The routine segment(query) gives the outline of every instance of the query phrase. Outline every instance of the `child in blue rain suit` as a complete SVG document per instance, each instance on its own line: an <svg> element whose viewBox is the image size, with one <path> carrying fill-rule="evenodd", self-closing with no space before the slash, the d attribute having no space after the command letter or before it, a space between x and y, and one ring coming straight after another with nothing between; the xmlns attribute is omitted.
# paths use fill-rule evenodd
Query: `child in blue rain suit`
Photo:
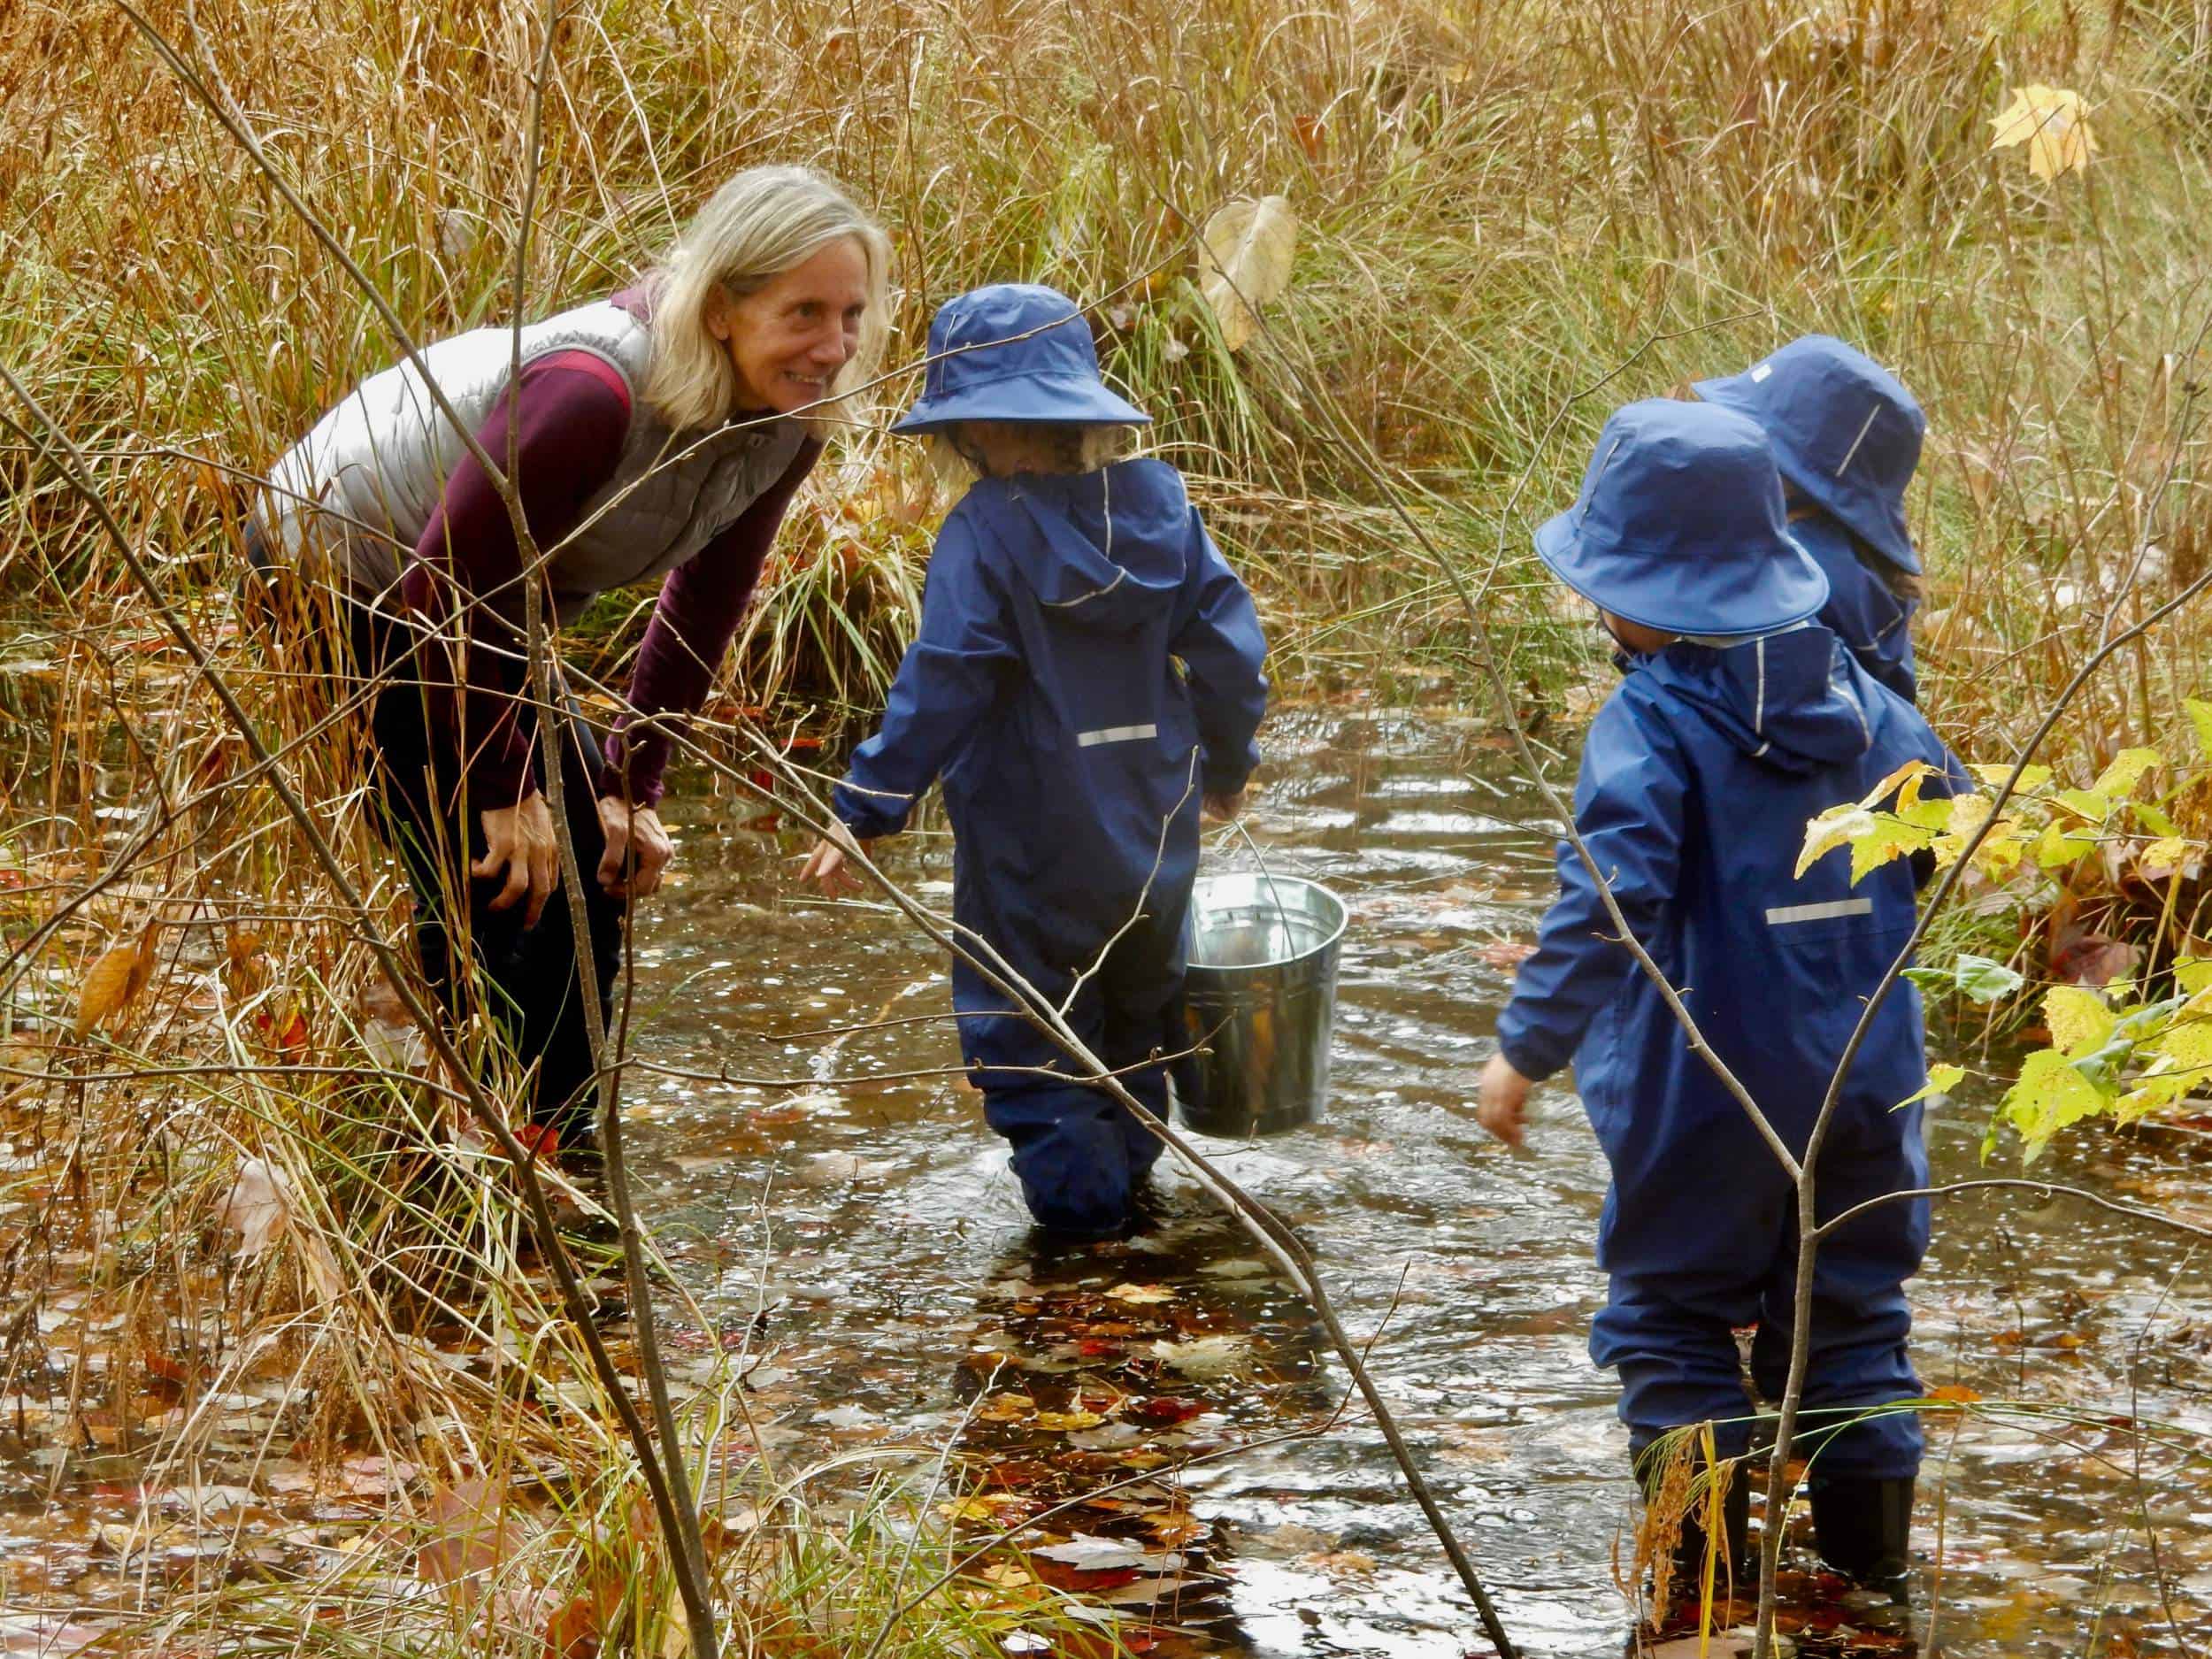
<svg viewBox="0 0 2212 1659"><path fill-rule="evenodd" d="M1537 532L1538 552L1559 580L1599 607L1629 669L1589 728L1574 797L1575 822L1632 930L1684 999L1709 1043L1800 1153L1851 1030L1915 922L1916 875L1904 861L1883 865L1854 887L1839 856L1793 877L1807 820L1916 759L1944 771L1929 793L1950 790L1955 765L1915 709L1876 682L1816 617L1829 596L1822 570L1786 532L1782 488L1763 434L1746 419L1709 404L1654 400L1620 409L1606 425L1575 507ZM1733 1328L1757 1325L1753 1379L1769 1398L1784 1387L1797 1253L1793 1183L1621 944L1581 857L1563 841L1556 859L1561 889L1499 1023L1500 1051L1482 1077L1481 1123L1517 1144L1528 1088L1569 1064L1612 1172L1597 1240L1610 1292L1590 1339L1595 1363L1617 1369L1640 1475L1656 1472L1641 1455L1667 1429L1713 1420L1721 1456L1747 1452L1750 1428ZM1917 1416L1904 1410L1844 1426L1857 1410L1922 1394L1908 1356L1905 1279L1917 1270L1928 1236L1925 1200L1882 1207L1825 1240L1819 1253L1805 1438L1819 1548L1833 1566L1863 1581L1901 1592L1912 1488L1923 1448ZM1927 1185L1919 1107L1896 1108L1925 1084L1921 1009L1909 982L1891 991L1853 1067L1817 1168L1823 1217L1878 1194ZM1745 1479L1729 1485L1727 1559L1742 1571ZM1694 1525L1678 1559L1694 1568L1706 1545Z"/></svg>
<svg viewBox="0 0 2212 1659"><path fill-rule="evenodd" d="M1764 430L1784 481L1791 534L1820 565L1830 583L1830 597L1816 619L1841 638L1870 674L1909 701L1917 701L1909 621L1919 602L1922 567L1906 526L1903 500L1921 453L1926 422L1918 403L1898 380L1859 351L1832 336L1813 334L1793 341L1741 374L1695 383L1699 397L1747 417Z"/></svg>
<svg viewBox="0 0 2212 1659"><path fill-rule="evenodd" d="M833 797L836 817L861 841L901 831L918 796L940 778L956 839L954 917L1065 1016L1088 1047L1156 1116L1168 1112L1167 1066L1144 1063L1187 1047L1183 1010L1186 918L1196 869L1201 809L1233 818L1256 757L1253 739L1264 706L1263 642L1251 598L1203 529L1174 468L1155 458L1086 467L1094 440L1149 419L1102 384L1088 326L1065 296L1039 285L996 285L952 299L933 320L924 394L895 431L940 434L982 474L943 523L930 562L920 628L897 673L880 730L860 747ZM1048 1075L1071 1064L979 972L956 957L952 985L962 1050L1037 1221L1065 1235L1104 1237L1125 1228L1161 1143L1106 1091ZM803 872L830 887L849 878L839 847L826 840Z"/></svg>

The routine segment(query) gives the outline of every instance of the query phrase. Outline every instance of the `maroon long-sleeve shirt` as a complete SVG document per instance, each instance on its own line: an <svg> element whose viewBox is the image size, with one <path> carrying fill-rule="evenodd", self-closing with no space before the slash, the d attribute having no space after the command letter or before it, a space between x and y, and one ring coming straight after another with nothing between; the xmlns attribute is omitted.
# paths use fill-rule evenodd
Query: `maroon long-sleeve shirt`
<svg viewBox="0 0 2212 1659"><path fill-rule="evenodd" d="M463 457L414 550L403 588L410 605L430 619L464 617L464 668L444 665L450 682L431 687L433 710L467 736L465 764L472 797L481 804L518 802L538 787L517 622L522 614L520 559L506 505L472 457ZM776 483L664 580L634 671L628 702L605 746L599 790L648 805L658 803L672 736L699 708L740 622L790 499L820 454L820 442L810 438ZM556 352L533 362L495 404L476 436L485 453L503 466L515 427L515 479L526 524L540 549L556 544L575 528L588 503L615 472L631 420L631 396L620 376L594 353Z"/></svg>

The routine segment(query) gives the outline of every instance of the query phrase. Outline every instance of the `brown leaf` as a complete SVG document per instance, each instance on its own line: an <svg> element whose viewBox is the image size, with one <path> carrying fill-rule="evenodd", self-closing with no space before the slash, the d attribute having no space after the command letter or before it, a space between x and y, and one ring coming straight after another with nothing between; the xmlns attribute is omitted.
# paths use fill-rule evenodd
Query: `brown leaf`
<svg viewBox="0 0 2212 1659"><path fill-rule="evenodd" d="M521 1515L511 1506L504 1490L482 1479L468 1479L452 1486L434 1489L427 1504L430 1539L418 1552L417 1571L423 1581L441 1586L458 1603L473 1606L492 1578L522 1543L525 1531Z"/></svg>
<svg viewBox="0 0 2212 1659"><path fill-rule="evenodd" d="M596 1659L602 1649L603 1625L600 1609L592 1594L580 1594L554 1611L544 1632L544 1659Z"/></svg>
<svg viewBox="0 0 2212 1659"><path fill-rule="evenodd" d="M149 922L134 943L112 946L94 962L82 981L74 1034L80 1041L104 1022L111 1029L120 1029L121 1018L145 987L154 969L158 922Z"/></svg>
<svg viewBox="0 0 2212 1659"><path fill-rule="evenodd" d="M226 938L227 959L222 972L225 988L234 1000L243 1002L259 992L265 981L265 971L261 954L261 939L256 932L234 928Z"/></svg>

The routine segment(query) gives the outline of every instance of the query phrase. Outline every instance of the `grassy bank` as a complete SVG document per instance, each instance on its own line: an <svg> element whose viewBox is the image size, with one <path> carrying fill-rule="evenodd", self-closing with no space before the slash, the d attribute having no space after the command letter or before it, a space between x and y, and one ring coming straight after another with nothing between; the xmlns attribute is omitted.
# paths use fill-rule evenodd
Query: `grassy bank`
<svg viewBox="0 0 2212 1659"><path fill-rule="evenodd" d="M1978 757L2003 754L2101 638L2199 575L2212 547L2203 431L2212 19L2200 4L1690 5L1670 0L1301 9L1275 0L786 4L610 0L563 16L526 307L534 313L624 282L733 166L816 161L879 211L899 250L895 364L914 356L935 304L983 280L1041 279L1098 304L1102 349L1265 601L1285 684L1359 683L1463 665L1464 621L1355 454L1371 447L1408 510L1494 586L1488 613L1535 710L1564 710L1597 654L1525 554L1525 528L1571 495L1605 411L1818 327L1893 364L1930 409L1933 432L1912 509L1932 565L1926 698L1947 736ZM355 1651L388 1633L423 1651L541 1650L552 1617L583 1601L576 1632L657 1651L671 1601L605 1403L522 1245L507 1179L431 1078L388 1063L411 1041L288 825L11 402L0 439L0 778L11 802L0 876L8 966L0 1450L18 1476L84 1508L104 1484L139 1493L88 1535L113 1601L145 1588L180 1648L244 1627L269 1648ZM242 486L395 345L346 276L114 9L68 0L15 13L0 47L0 358L87 452L106 500L276 742L395 921L403 902L364 824L342 736L314 735L325 705L240 626L232 600ZM488 1L420 10L335 0L200 6L196 51L308 201L422 338L509 315L536 10ZM932 504L914 457L863 428L808 496L717 704L718 717L867 707L911 622ZM846 1497L833 1518L791 1475L751 1460L725 1367L699 1356L698 1456L761 1521L722 1555L733 1606L879 1609L905 1571L892 1521L922 1496ZM1196 296L1191 231L1225 200L1283 193L1302 222L1293 286L1260 341L1230 354ZM2129 651L2061 727L2061 759L2090 772L2206 684L2207 630L2185 617ZM1986 141L2010 88L2039 81L2082 93L2101 146L2091 172L2044 182ZM105 950L143 940L143 973L110 1021L78 1030L87 973ZM998 1615L949 1601L909 1630L917 1652L989 1650ZM573 655L611 681L640 630L636 595L602 603ZM251 1500L205 1513L163 1495L213 1483ZM37 1607L73 1593L12 1568L11 1601ZM247 1531L296 1528L299 1548L257 1558Z"/></svg>

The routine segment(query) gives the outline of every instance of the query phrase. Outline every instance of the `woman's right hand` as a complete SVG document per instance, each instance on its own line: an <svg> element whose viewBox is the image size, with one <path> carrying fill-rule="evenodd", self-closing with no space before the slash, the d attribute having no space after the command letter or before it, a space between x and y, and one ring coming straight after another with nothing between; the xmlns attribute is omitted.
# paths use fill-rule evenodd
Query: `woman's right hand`
<svg viewBox="0 0 2212 1659"><path fill-rule="evenodd" d="M480 817L488 852L471 865L473 876L495 879L504 874L504 887L489 902L490 910L504 910L526 899L523 926L534 928L559 880L559 852L550 813L542 792L534 791L516 807L485 810Z"/></svg>

